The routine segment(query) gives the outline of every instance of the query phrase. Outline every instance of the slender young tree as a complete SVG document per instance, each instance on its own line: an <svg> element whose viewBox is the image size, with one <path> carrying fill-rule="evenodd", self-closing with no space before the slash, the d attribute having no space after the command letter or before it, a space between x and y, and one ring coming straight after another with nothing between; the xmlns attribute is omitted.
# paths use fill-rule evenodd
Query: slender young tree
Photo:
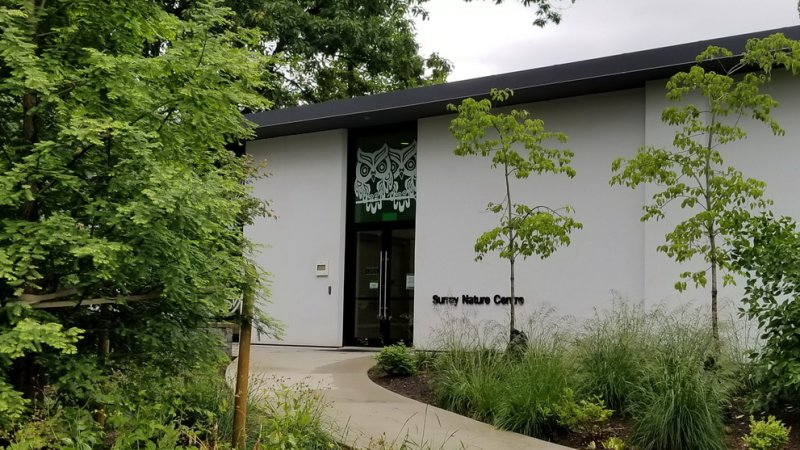
<svg viewBox="0 0 800 450"><path fill-rule="evenodd" d="M746 117L765 124L777 135L785 133L770 113L779 103L761 89L769 82L772 69L776 66L783 66L795 72L800 68L800 44L779 34L767 38L749 40L742 58L734 58L729 50L712 46L697 57L697 64L688 71L675 74L667 84L667 99L682 103L664 109L661 121L676 128L672 148L641 147L634 158L619 158L613 162L611 184L635 187L647 183L661 188L653 196L650 204L644 206L642 221L665 218L672 203L693 214L679 223L665 237L665 242L657 249L680 263L699 258L707 264L701 270L683 272L675 286L678 291L685 290L689 281L700 287L705 287L710 279L712 337L719 339L718 314L718 296L720 277L724 286L733 282L734 268L731 263L730 241L738 235L742 221L753 210L765 209L771 202L763 197L765 182L745 177L741 171L725 163L723 146L744 139L747 134L740 121ZM704 100L701 106L683 100L689 96L698 96Z"/></svg>
<svg viewBox="0 0 800 450"><path fill-rule="evenodd" d="M532 174L539 175L544 173L563 174L572 178L576 171L569 165L574 154L569 150L545 147L544 142L552 140L564 144L567 138L564 134L545 131L543 120L530 118L526 110L513 110L508 113L492 112L493 103L504 102L514 93L510 90L493 89L487 99L477 100L470 98L463 101L459 106L449 105L449 109L459 114L450 124L450 131L458 142L454 153L459 156L474 155L491 158L491 167L502 169L506 195L499 203L489 202L487 210L500 215L500 225L482 234L475 242L476 260L481 260L488 252L498 252L500 257L509 261L510 313L510 339L515 335L515 265L518 259L536 255L543 259L551 255L558 247L569 245L571 230L583 228L581 224L568 215L573 210L568 206L557 209L541 205L532 207L522 203L514 202L512 198L512 179L525 180Z"/></svg>

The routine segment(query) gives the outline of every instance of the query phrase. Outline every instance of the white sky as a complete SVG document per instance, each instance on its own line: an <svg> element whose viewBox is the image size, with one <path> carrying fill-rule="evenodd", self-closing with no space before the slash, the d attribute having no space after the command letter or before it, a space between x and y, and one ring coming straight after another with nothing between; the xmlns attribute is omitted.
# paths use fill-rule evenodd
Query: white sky
<svg viewBox="0 0 800 450"><path fill-rule="evenodd" d="M453 81L658 47L787 26L800 25L797 0L579 0L573 5L563 0L561 25L549 25L543 29L533 26L534 8L524 8L518 0L507 0L503 5L495 5L491 0L466 3L462 0L430 0L424 5L430 14L429 20L416 23L422 55L437 52L455 65L449 79Z"/></svg>

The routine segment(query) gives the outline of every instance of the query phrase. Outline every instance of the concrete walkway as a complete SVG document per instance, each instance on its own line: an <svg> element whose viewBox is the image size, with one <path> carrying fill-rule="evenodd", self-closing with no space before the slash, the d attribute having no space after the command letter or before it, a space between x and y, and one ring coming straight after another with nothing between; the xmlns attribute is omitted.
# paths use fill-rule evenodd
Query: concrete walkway
<svg viewBox="0 0 800 450"><path fill-rule="evenodd" d="M357 449L399 449L404 443L409 449L432 450L467 449L474 450L554 450L567 448L518 434L495 429L489 425L400 396L373 383L367 376L367 371L374 363L371 353L352 351L261 346L253 346L251 352L251 375L263 379L257 384L268 390L271 383L292 384L302 382L322 392L329 405L325 413L334 434L344 443ZM235 363L230 367L235 370Z"/></svg>

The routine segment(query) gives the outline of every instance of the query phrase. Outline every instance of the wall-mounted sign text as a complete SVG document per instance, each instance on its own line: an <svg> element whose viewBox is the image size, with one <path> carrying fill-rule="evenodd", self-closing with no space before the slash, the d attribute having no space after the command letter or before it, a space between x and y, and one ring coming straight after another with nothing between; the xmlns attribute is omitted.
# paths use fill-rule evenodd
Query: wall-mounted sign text
<svg viewBox="0 0 800 450"><path fill-rule="evenodd" d="M433 304L438 305L451 305L456 306L460 303L467 305L487 305L492 304L501 305L505 305L509 304L511 300L511 296L502 296L498 294L492 297L488 296L476 296L463 294L460 297L456 296L442 296L434 295L432 296ZM516 296L514 302L515 305L520 305L524 304L524 297Z"/></svg>

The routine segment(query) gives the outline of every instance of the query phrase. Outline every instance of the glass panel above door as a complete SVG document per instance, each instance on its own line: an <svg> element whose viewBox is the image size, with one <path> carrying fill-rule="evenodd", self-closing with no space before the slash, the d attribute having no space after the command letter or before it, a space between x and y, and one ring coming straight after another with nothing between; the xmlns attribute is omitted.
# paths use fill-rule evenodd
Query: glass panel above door
<svg viewBox="0 0 800 450"><path fill-rule="evenodd" d="M355 138L354 177L352 189L354 206L354 223L388 222L414 219L416 208L416 170L417 156L416 133L412 130L359 135Z"/></svg>

